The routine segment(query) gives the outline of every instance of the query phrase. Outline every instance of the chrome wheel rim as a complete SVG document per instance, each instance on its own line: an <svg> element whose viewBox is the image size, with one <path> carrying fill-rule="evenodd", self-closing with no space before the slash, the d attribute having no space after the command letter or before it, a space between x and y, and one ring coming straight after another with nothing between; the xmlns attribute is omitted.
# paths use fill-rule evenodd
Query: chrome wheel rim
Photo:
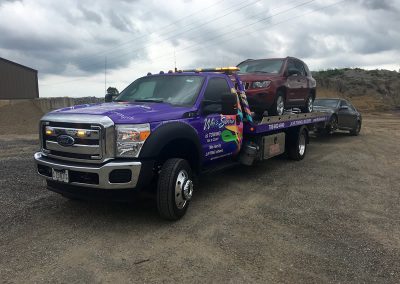
<svg viewBox="0 0 400 284"><path fill-rule="evenodd" d="M313 111L313 101L312 97L309 97L308 100L308 111L311 112Z"/></svg>
<svg viewBox="0 0 400 284"><path fill-rule="evenodd" d="M278 115L282 115L284 111L284 102L282 96L278 96L277 101L277 113Z"/></svg>
<svg viewBox="0 0 400 284"><path fill-rule="evenodd" d="M175 203L178 209L183 209L186 205L188 201L192 198L193 192L193 184L192 180L189 179L189 175L188 174L185 170L181 170L178 174L176 181L175 190Z"/></svg>
<svg viewBox="0 0 400 284"><path fill-rule="evenodd" d="M305 152L306 146L306 139L304 134L301 134L299 138L299 144L298 149L299 147L299 152L300 156L303 156Z"/></svg>

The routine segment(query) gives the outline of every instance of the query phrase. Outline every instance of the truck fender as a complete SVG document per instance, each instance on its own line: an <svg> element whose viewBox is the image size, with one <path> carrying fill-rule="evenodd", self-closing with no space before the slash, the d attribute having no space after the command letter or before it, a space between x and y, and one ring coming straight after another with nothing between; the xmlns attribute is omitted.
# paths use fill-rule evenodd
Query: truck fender
<svg viewBox="0 0 400 284"><path fill-rule="evenodd" d="M175 122L170 122L162 125L156 128L154 132L153 131L144 144L139 156L139 158L152 158L157 157L166 145L174 140L181 139L186 139L191 141L196 146L200 161L202 158L202 149L198 134L196 130L190 125L186 123L177 121Z"/></svg>

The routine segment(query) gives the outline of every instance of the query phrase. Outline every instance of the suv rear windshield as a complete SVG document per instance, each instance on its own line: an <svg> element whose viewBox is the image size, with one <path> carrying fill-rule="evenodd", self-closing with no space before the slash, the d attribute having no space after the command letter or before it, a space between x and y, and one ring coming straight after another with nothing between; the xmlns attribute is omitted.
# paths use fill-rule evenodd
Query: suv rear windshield
<svg viewBox="0 0 400 284"><path fill-rule="evenodd" d="M316 99L314 102L314 106L329 107L333 108L337 107L339 100L331 99Z"/></svg>
<svg viewBox="0 0 400 284"><path fill-rule="evenodd" d="M121 93L114 101L144 102L167 103L172 105L181 106L192 106L195 102L204 80L203 76L179 75L159 75L155 76L142 77L136 80L125 89Z"/></svg>
<svg viewBox="0 0 400 284"><path fill-rule="evenodd" d="M241 63L238 66L240 69L239 73L265 73L278 74L280 71L282 67L284 60L282 59L263 59L259 60L252 60Z"/></svg>

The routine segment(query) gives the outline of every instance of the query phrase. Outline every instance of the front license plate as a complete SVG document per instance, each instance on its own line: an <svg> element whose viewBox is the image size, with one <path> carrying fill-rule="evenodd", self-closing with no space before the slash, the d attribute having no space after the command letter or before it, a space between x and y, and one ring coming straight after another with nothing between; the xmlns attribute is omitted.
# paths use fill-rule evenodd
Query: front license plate
<svg viewBox="0 0 400 284"><path fill-rule="evenodd" d="M69 175L68 170L62 170L52 169L52 179L56 181L67 183L69 182Z"/></svg>

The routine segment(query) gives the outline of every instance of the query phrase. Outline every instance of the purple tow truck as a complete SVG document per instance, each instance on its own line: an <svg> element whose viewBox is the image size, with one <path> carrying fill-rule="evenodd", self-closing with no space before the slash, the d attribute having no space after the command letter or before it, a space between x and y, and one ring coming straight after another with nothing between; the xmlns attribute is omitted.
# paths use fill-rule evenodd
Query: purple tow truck
<svg viewBox="0 0 400 284"><path fill-rule="evenodd" d="M309 140L309 132L317 123L320 128L330 117L323 113L286 113L280 116L264 117L254 121L247 103L243 87L236 73L237 67L201 69L147 75L134 81L111 102L99 104L74 106L53 111L45 115L40 122L40 138L41 150L34 155L37 166L38 173L46 179L48 189L59 193L68 198L103 198L124 201L128 201L138 192L148 190L154 194L161 217L172 220L177 220L185 214L196 188L196 179L204 173L230 165L239 164L251 165L255 161L268 159L286 152L291 159L300 160L304 158Z"/></svg>

